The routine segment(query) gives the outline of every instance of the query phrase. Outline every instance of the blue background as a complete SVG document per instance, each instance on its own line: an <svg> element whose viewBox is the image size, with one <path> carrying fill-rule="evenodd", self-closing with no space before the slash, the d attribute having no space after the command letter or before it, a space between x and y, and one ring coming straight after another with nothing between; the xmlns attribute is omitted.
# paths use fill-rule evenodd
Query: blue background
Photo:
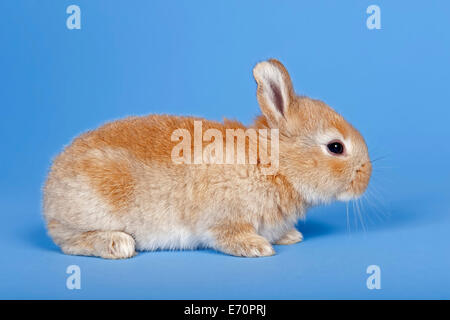
<svg viewBox="0 0 450 320"><path fill-rule="evenodd" d="M293 299L332 298L343 299L450 298L450 230L449 157L450 3L446 1L184 1L17 1L0 1L0 96L1 100L0 139L2 154L0 158L0 298L46 298L68 299L91 298L212 299ZM384 157L376 163L369 192L361 205L361 215L349 204L349 222L343 202L313 209L299 227L305 237L304 243L288 246L276 246L277 256L257 259L236 258L209 250L177 252L145 252L132 259L120 261L63 255L47 236L41 215L41 188L52 158L78 134L110 120L130 115L161 113L196 115L219 120L224 116L249 123L259 111L255 96L256 86L250 71L256 62L271 57L279 58L289 69L297 92L324 100L360 129L368 143L372 158ZM67 290L66 285L66 267L73 264L81 266L82 290ZM82 14L82 30L68 30L66 9L69 4L79 4ZM373 3L381 7L381 30L368 30L366 8ZM373 263L381 268L381 290L368 290L366 268Z"/></svg>

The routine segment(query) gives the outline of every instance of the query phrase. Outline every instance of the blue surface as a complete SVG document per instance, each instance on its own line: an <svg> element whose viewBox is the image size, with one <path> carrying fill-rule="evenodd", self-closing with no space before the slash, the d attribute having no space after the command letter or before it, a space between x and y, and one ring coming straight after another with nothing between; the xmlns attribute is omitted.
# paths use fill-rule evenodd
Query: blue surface
<svg viewBox="0 0 450 320"><path fill-rule="evenodd" d="M0 81L1 115L0 200L1 215L0 232L0 298L136 298L215 299L384 298L450 298L450 187L449 151L450 87L450 3L446 1L375 1L381 8L381 30L367 30L366 9L373 1L105 1L19 1L0 1ZM351 203L347 222L346 205L341 203L313 209L299 227L306 237L303 243L290 246L276 246L277 255L268 258L250 259L231 257L209 250L178 252L146 252L130 260L116 261L63 255L46 235L41 215L41 188L52 158L76 135L112 119L151 113L193 114L219 120L224 116L238 119L248 124L259 111L251 71L255 62L274 56L285 63L291 73L297 92L322 99L339 111L366 136L372 158L385 157L376 162L369 193L361 210L364 227ZM82 13L82 30L66 29L66 7L71 4L80 5ZM66 267L73 264L81 266L82 290L66 290ZM368 290L366 268L373 263L381 268L381 290Z"/></svg>

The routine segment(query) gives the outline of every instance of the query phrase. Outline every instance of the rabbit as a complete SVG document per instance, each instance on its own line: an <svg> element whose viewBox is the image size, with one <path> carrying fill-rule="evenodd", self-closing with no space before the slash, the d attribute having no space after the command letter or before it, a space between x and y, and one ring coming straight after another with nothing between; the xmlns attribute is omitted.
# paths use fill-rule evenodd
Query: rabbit
<svg viewBox="0 0 450 320"><path fill-rule="evenodd" d="M80 135L54 159L43 189L43 214L49 234L65 254L95 256L108 259L123 259L135 256L137 251L174 250L210 248L229 255L247 257L259 257L275 255L273 244L294 244L303 240L303 236L295 227L297 221L304 216L310 207L336 200L345 201L362 196L370 180L372 168L367 146L359 132L324 102L295 94L288 71L277 59L259 62L252 71L257 84L257 98L262 114L257 116L253 124L247 127L239 122L225 119L222 123L199 118L164 115L152 115L127 118L109 123ZM178 162L173 160L173 151L179 140L173 139L173 133L181 129L193 134L195 123L201 122L203 129L213 129L224 134L230 129L263 129L277 132L277 140L268 134L260 136L272 145L278 144L277 169L267 175L262 169L268 165L261 162L239 164ZM192 159L191 149L185 149L185 159Z"/></svg>

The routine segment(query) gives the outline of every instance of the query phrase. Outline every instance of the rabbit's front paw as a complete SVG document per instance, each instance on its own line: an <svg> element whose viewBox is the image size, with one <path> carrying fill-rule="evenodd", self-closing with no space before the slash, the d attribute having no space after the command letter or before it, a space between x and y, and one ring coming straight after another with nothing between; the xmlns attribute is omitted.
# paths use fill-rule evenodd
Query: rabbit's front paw
<svg viewBox="0 0 450 320"><path fill-rule="evenodd" d="M286 233L278 240L274 243L276 244L281 245L287 245L297 243L302 241L303 239L303 235L299 231L294 228L290 230Z"/></svg>
<svg viewBox="0 0 450 320"><path fill-rule="evenodd" d="M221 251L234 256L251 257L257 257L270 256L276 254L271 244L263 237L257 234L256 233L251 225L243 224L233 224L226 227L222 227L215 230L217 242L216 248Z"/></svg>
<svg viewBox="0 0 450 320"><path fill-rule="evenodd" d="M229 253L237 256L250 257L256 257L271 256L275 254L275 252L271 244L264 238L260 236L255 234L256 235L250 235L242 240L242 241L233 245Z"/></svg>

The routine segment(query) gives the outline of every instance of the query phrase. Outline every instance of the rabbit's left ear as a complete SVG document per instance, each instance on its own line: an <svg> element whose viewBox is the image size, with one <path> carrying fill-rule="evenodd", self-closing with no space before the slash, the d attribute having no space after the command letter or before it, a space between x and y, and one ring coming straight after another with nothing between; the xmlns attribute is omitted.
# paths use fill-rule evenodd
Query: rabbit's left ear
<svg viewBox="0 0 450 320"><path fill-rule="evenodd" d="M290 77L286 69L278 60L270 59L270 60L258 63L253 70L253 74L258 86L257 91L257 98L262 112L267 119L271 127L279 127L281 122L286 120L290 105L294 95L295 95Z"/></svg>

